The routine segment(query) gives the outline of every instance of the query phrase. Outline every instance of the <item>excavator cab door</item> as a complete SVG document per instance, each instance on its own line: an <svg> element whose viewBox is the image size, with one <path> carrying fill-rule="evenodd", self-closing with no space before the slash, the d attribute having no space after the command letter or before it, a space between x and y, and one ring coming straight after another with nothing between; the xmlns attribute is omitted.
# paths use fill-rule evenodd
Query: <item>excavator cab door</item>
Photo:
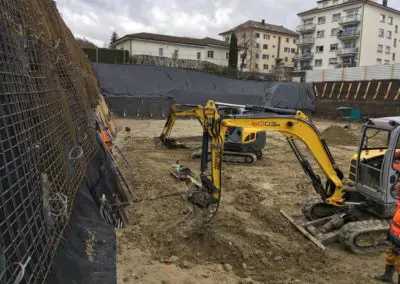
<svg viewBox="0 0 400 284"><path fill-rule="evenodd" d="M384 191L381 189L384 188L386 182L384 178L385 167L386 165L385 160L387 160L387 154L389 143L390 131L386 129L382 129L374 127L365 127L363 131L362 138L358 154L357 169L357 190L363 195L381 202L384 202Z"/></svg>

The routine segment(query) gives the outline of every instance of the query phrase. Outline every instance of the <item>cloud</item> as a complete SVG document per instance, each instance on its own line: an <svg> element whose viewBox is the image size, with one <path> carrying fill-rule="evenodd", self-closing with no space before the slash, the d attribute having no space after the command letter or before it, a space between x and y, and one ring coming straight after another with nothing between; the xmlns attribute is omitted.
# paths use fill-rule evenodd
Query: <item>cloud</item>
<svg viewBox="0 0 400 284"><path fill-rule="evenodd" d="M208 36L219 38L218 34L235 26L249 19L256 20L264 19L269 23L281 25L294 30L299 21L296 13L316 7L316 0L189 0L64 0L57 0L57 5L66 23L76 36L84 37L100 46L107 45L112 32L116 31L120 36L131 33L142 32L150 32L181 36L204 37ZM389 1L389 6L400 10L400 1Z"/></svg>

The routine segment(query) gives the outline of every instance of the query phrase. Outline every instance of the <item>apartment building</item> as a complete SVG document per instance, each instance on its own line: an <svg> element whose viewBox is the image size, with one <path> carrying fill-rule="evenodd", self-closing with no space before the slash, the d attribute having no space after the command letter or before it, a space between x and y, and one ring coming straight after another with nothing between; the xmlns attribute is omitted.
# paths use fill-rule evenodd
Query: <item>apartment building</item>
<svg viewBox="0 0 400 284"><path fill-rule="evenodd" d="M231 33L235 33L238 40L238 44L241 48L238 61L238 68L244 71L253 72L268 73L275 70L277 59L281 62L283 66L290 67L294 67L294 57L297 47L295 42L298 37L297 33L284 27L267 23L263 20L258 22L256 21L249 20L227 31L220 33L226 42L230 42ZM245 52L245 58L242 57Z"/></svg>
<svg viewBox="0 0 400 284"><path fill-rule="evenodd" d="M400 11L390 8L387 0L380 1L366 0L319 0L316 7L298 14L302 23L296 28L300 35L297 43L299 52L296 56L296 70L302 72L312 69L324 69L354 67L381 64L391 64L400 62L399 30L400 20Z"/></svg>
<svg viewBox="0 0 400 284"><path fill-rule="evenodd" d="M144 55L165 58L181 59L212 62L217 65L228 66L229 52L229 43L208 37L204 38L181 37L149 33L136 33L126 35L119 39L111 45L114 48L122 50L128 50L130 56Z"/></svg>

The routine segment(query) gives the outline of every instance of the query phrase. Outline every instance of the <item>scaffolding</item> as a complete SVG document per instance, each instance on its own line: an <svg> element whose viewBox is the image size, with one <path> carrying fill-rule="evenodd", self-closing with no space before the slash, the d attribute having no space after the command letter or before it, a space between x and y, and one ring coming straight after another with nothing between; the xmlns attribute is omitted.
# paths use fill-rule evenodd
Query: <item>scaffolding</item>
<svg viewBox="0 0 400 284"><path fill-rule="evenodd" d="M98 102L99 90L91 65L62 20L53 0L0 0L0 248L0 283L43 283L51 270L55 253L69 220L76 191L83 179L87 165L97 152L97 146L94 128L93 113Z"/></svg>

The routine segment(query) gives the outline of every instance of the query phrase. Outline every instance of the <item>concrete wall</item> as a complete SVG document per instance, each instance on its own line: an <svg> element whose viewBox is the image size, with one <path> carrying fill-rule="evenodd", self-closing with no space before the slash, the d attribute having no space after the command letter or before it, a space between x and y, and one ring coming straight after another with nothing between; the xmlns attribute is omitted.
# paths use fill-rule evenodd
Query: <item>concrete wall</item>
<svg viewBox="0 0 400 284"><path fill-rule="evenodd" d="M172 58L175 50L178 50L178 59L184 59L197 60L197 53L200 52L201 56L200 60L210 62L219 65L224 66L228 66L227 52L229 52L229 48L214 46L202 46L188 45L173 43L169 43L143 40L135 39L129 40L116 44L116 48L119 49L129 50L131 55L143 55L160 56L160 48L162 48L163 52L162 56L165 57ZM208 55L209 50L214 52L214 57L209 59Z"/></svg>

